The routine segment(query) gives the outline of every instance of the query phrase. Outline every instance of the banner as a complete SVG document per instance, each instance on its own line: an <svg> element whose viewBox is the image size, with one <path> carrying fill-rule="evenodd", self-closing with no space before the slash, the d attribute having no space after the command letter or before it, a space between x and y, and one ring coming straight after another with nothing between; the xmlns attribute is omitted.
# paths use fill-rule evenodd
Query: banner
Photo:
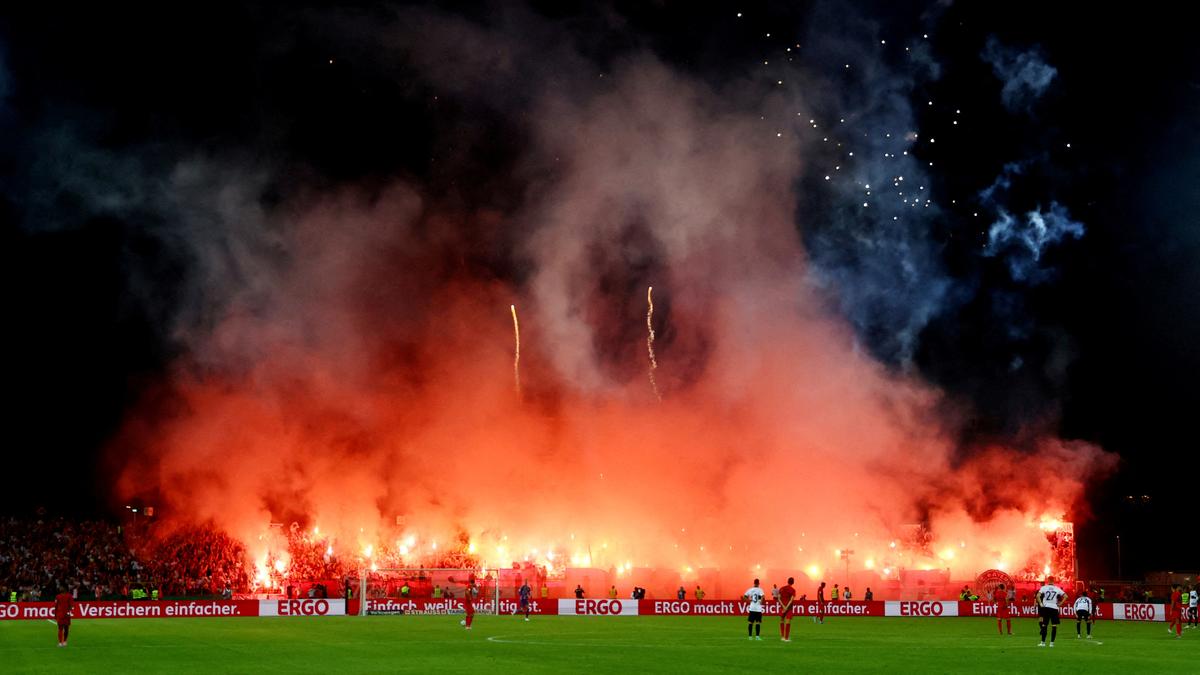
<svg viewBox="0 0 1200 675"><path fill-rule="evenodd" d="M279 599L277 600L264 600L258 601L260 616L340 616L345 614L345 599Z"/></svg>
<svg viewBox="0 0 1200 675"><path fill-rule="evenodd" d="M427 614L438 615L461 614L465 612L464 601L455 599L405 599L382 598L367 600L367 609L369 614ZM530 615L549 615L558 614L558 600L530 600ZM506 599L500 601L499 614L513 614L521 611L517 600ZM492 614L494 602L490 600L475 600L474 605L477 614ZM359 604L356 600L350 602L349 613L357 613Z"/></svg>
<svg viewBox="0 0 1200 675"><path fill-rule="evenodd" d="M72 619L151 618L213 617L259 616L259 601L247 600L230 600L226 601L81 601L74 603ZM0 620L31 619L54 619L54 602L49 602L0 603Z"/></svg>
<svg viewBox="0 0 1200 675"><path fill-rule="evenodd" d="M959 615L959 601L886 601L884 615L891 617L951 617Z"/></svg>
<svg viewBox="0 0 1200 675"><path fill-rule="evenodd" d="M990 617L996 615L996 603L978 601L972 602L960 602L958 604L958 615L972 617ZM1009 607L1012 618L1038 618L1037 605L1019 605L1010 603ZM1094 603L1093 619L1113 619L1113 603ZM1064 619L1074 620L1075 616L1073 605L1068 605L1060 608L1060 616Z"/></svg>
<svg viewBox="0 0 1200 675"><path fill-rule="evenodd" d="M223 600L213 601L82 601L74 603L73 620L132 618L339 616L358 613L359 600L327 599ZM530 614L582 616L745 616L748 612L748 602L740 600L539 599L531 601ZM818 603L812 600L797 600L792 607L792 616L869 617L995 617L995 603L952 601L863 601ZM385 599L368 599L368 611L373 614L460 614L464 612L463 601L455 599ZM1140 603L1095 603L1094 619L1130 621L1166 621L1164 604ZM42 620L54 618L54 603L49 602L0 603L0 620ZM1009 605L1013 619L1037 619L1037 608L1033 605ZM500 615L506 615L520 611L517 600L500 600ZM493 600L475 600L475 607L478 614L492 614ZM780 608L777 602L765 602L763 616L778 616ZM1060 610L1063 620L1074 620L1073 606L1066 606Z"/></svg>
<svg viewBox="0 0 1200 675"><path fill-rule="evenodd" d="M626 600L618 599L559 599L558 604L558 614L563 615L594 616L636 616L639 612L639 601L630 599Z"/></svg>
<svg viewBox="0 0 1200 675"><path fill-rule="evenodd" d="M642 600L639 605L639 614L644 615L732 616L747 615L749 603L741 600ZM796 616L883 616L884 603L880 601L871 602L857 601L819 603L815 601L806 600L793 602L791 613ZM782 610L779 602L764 602L764 616L778 616Z"/></svg>
<svg viewBox="0 0 1200 675"><path fill-rule="evenodd" d="M1117 620L1132 621L1166 621L1166 606L1162 604L1136 603L1112 603L1112 617Z"/></svg>

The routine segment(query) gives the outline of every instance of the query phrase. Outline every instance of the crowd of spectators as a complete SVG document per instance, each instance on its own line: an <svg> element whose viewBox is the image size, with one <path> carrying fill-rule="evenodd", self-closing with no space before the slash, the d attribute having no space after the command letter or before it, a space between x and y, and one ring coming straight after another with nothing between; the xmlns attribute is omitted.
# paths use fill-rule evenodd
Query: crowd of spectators
<svg viewBox="0 0 1200 675"><path fill-rule="evenodd" d="M113 599L117 598L213 595L229 595L235 590L247 590L250 586L244 547L228 536L211 528L189 527L160 534L151 526L123 525L106 521L75 520L44 516L33 518L0 518L0 599L43 600L51 599L60 589L70 591L79 599Z"/></svg>
<svg viewBox="0 0 1200 675"><path fill-rule="evenodd" d="M246 590L250 584L250 577L247 572L245 547L225 534L210 528L188 526L157 537L152 531L128 537L140 566L138 580L147 583L165 595L181 596L221 595L234 590Z"/></svg>
<svg viewBox="0 0 1200 675"><path fill-rule="evenodd" d="M59 588L78 589L79 597L90 598L122 597L128 594L130 583L139 581L139 566L124 539L121 527L104 521L74 521L58 518L18 519L8 518L0 520L0 592L6 601L15 592L19 598L35 600L52 598Z"/></svg>
<svg viewBox="0 0 1200 675"><path fill-rule="evenodd" d="M264 559L253 560L243 544L213 526L174 526L148 518L127 519L123 524L106 521L80 521L44 516L0 519L0 602L15 596L23 600L49 600L62 588L82 599L96 599L218 596L231 597L233 593L264 592L327 593L330 586L341 593L344 580L356 575L365 562L378 569L410 567L417 564L400 545L373 550L368 558L340 559L327 539L294 524L289 528L277 527L268 536L273 553ZM427 567L472 567L477 561L467 551L466 537L456 544L442 548L436 561L422 560Z"/></svg>

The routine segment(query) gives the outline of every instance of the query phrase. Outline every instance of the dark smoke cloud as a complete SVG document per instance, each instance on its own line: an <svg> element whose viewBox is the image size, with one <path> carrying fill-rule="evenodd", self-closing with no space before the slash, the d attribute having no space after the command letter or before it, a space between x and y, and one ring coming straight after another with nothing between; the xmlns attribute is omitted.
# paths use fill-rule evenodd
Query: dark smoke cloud
<svg viewBox="0 0 1200 675"><path fill-rule="evenodd" d="M1031 162L1014 162L1006 165L994 183L980 193L980 202L984 207L995 211L995 219L988 229L988 239L984 254L989 257L1003 257L1014 281L1032 284L1044 282L1053 277L1053 271L1041 265L1042 255L1047 249L1068 239L1078 239L1085 234L1084 225L1072 219L1066 206L1052 200L1048 208L1037 207L1017 216L1010 213L1007 201L1014 182L1019 179Z"/></svg>
<svg viewBox="0 0 1200 675"><path fill-rule="evenodd" d="M4 111L4 104L10 92L10 74L6 66L5 49L4 43L0 41L0 112Z"/></svg>
<svg viewBox="0 0 1200 675"><path fill-rule="evenodd" d="M991 65L996 76L1002 83L1001 98L1005 106L1012 111L1027 111L1046 91L1057 74L1057 70L1046 62L1037 49L1022 50L1002 45L999 40L993 37L988 40L982 55L983 60Z"/></svg>
<svg viewBox="0 0 1200 675"><path fill-rule="evenodd" d="M912 101L919 86L938 77L940 70L924 39L910 42L904 55L889 54L876 26L862 18L823 4L805 48L817 63L830 65L833 75L820 76L804 94L817 96L807 104L820 112L817 127L804 130L819 161L811 162L804 193L829 197L801 203L805 242L814 262L813 275L830 288L868 348L888 363L908 364L926 324L963 300L963 292L943 269L938 245L931 236L932 225L940 214L926 166L915 158L921 140ZM804 219L805 211L818 211L821 216Z"/></svg>

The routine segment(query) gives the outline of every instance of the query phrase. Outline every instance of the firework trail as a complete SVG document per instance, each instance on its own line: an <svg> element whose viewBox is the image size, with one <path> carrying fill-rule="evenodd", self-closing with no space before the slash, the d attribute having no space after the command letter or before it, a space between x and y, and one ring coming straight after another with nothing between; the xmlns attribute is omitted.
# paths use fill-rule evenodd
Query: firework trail
<svg viewBox="0 0 1200 675"><path fill-rule="evenodd" d="M655 372L657 365L654 349L654 331L652 323L653 311L653 306L652 293L653 287L649 285L647 293L648 309L646 321L648 330L647 344L649 359L649 379L656 397L660 402L662 398L657 385L655 376Z"/></svg>
<svg viewBox="0 0 1200 675"><path fill-rule="evenodd" d="M514 370L514 379L516 392L520 397L521 391L521 387L519 367L520 355L520 335L518 318L516 312L515 305L509 305L513 320L515 344L514 362L513 366Z"/></svg>

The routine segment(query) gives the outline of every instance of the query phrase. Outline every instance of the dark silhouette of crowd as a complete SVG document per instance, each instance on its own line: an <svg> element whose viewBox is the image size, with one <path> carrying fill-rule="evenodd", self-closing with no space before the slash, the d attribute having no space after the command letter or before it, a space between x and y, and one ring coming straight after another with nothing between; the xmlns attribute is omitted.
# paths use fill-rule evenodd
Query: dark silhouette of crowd
<svg viewBox="0 0 1200 675"><path fill-rule="evenodd" d="M365 557L354 551L349 561L337 556L327 538L293 523L290 527L274 526L265 536L273 553L254 560L244 545L212 525L177 525L145 517L131 518L122 523L86 520L78 521L41 515L32 517L0 519L0 602L16 597L21 600L51 600L60 589L73 593L77 599L151 599L173 597L232 597L233 593L267 592L301 596L322 597L351 575L357 577L364 562L374 569L411 567L417 564L401 546L384 546ZM468 551L466 535L439 550L437 560L423 559L425 566L467 568L478 563Z"/></svg>
<svg viewBox="0 0 1200 675"><path fill-rule="evenodd" d="M160 534L154 531L154 526L122 525L105 521L75 521L59 517L9 518L0 519L0 601L15 598L22 600L49 600L61 589L70 591L79 599L153 598L171 596L229 595L235 590L247 590L250 584L244 547L224 534L211 528L187 527Z"/></svg>
<svg viewBox="0 0 1200 675"><path fill-rule="evenodd" d="M242 591L248 589L250 580L246 565L246 552L244 546L224 533L210 528L188 526L161 536L155 536L151 533L130 537L139 573L135 582L148 583L164 595L175 596L192 596L219 595L226 589Z"/></svg>
<svg viewBox="0 0 1200 675"><path fill-rule="evenodd" d="M78 589L79 597L88 598L121 597L127 595L129 583L138 580L138 566L117 525L101 521L72 521L60 518L40 518L31 520L7 518L0 520L0 597L7 601L15 591L19 599L51 600L59 588Z"/></svg>

